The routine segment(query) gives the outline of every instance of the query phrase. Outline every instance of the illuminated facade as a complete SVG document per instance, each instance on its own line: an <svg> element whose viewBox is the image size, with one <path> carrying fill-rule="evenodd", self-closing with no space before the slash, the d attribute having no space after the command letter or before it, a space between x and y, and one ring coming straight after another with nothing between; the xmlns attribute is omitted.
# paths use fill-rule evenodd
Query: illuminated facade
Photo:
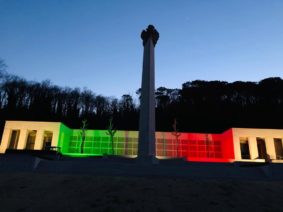
<svg viewBox="0 0 283 212"><path fill-rule="evenodd" d="M173 158L184 158L188 161L211 162L226 162L243 161L264 162L267 154L271 158L272 162L283 162L283 149L282 144L283 134L283 130L265 129L232 128L220 134L181 133L177 137L174 133L168 132L156 132L156 157L160 159ZM112 142L106 130L87 130L85 136L85 140L82 145L82 131L77 129L71 129L59 122L42 122L20 121L6 121L1 143L0 146L0 153L5 153L7 149L28 150L58 149L63 155L77 157L110 155L113 154L128 157L137 157L138 139L138 131L117 131Z"/></svg>

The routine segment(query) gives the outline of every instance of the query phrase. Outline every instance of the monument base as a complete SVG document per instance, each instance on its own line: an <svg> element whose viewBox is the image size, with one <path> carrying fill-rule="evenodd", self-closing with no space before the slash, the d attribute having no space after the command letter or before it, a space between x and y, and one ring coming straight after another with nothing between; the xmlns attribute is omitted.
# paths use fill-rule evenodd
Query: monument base
<svg viewBox="0 0 283 212"><path fill-rule="evenodd" d="M154 156L148 156L144 157L138 156L136 159L138 163L143 164L159 164L159 159L158 159Z"/></svg>

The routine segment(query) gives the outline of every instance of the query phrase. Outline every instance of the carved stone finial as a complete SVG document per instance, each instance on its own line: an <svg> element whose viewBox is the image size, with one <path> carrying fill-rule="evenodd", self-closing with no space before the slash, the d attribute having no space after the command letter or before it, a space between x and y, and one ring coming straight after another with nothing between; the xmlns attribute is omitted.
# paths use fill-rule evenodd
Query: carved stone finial
<svg viewBox="0 0 283 212"><path fill-rule="evenodd" d="M141 37L143 41L143 45L144 47L146 43L149 38L151 38L154 46L155 46L159 38L159 34L158 32L153 25L148 25L147 29L142 31L141 36Z"/></svg>

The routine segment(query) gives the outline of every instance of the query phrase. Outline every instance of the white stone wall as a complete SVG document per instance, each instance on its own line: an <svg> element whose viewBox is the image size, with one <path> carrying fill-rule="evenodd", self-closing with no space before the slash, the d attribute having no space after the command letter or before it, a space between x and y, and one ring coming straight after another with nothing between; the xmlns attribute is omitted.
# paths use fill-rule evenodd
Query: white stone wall
<svg viewBox="0 0 283 212"><path fill-rule="evenodd" d="M58 142L60 127L61 123L59 122L44 122L22 121L6 121L2 137L0 148L0 153L5 153L6 150L9 146L11 135L13 130L20 130L20 133L17 148L15 149L25 149L26 147L28 132L34 130L36 130L35 146L34 147L35 150L41 150L43 147L43 141L44 131L50 131L53 133L52 140L52 146L57 146Z"/></svg>
<svg viewBox="0 0 283 212"><path fill-rule="evenodd" d="M279 138L283 140L283 130L279 129L261 129L241 128L233 128L233 141L234 145L235 161L248 161L261 162L265 161L262 159L256 159L258 156L258 151L256 138L262 138L265 140L266 150L272 160L272 162L283 162L282 160L276 160L276 156L274 142L274 138ZM240 142L240 138L248 138L248 139L250 154L251 160L243 159L241 157Z"/></svg>

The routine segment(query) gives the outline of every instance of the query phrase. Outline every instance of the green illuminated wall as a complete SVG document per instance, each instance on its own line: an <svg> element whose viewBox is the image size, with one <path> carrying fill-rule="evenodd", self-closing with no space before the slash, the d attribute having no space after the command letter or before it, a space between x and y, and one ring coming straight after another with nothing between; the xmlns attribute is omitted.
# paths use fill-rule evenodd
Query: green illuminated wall
<svg viewBox="0 0 283 212"><path fill-rule="evenodd" d="M83 154L81 153L82 135L82 131L77 129L71 130L65 126L63 124L60 129L60 133L58 145L61 149L62 154L77 157L89 156L112 155L112 144L109 136L106 130L87 130L85 140L83 147ZM135 157L137 154L138 131L117 131L114 137L113 141L113 145L114 155L122 155L124 156Z"/></svg>
<svg viewBox="0 0 283 212"><path fill-rule="evenodd" d="M71 133L72 135L72 130L67 127L63 124L61 122L59 134L58 147L62 148L60 150L62 154L63 152L63 154L68 152L68 144L70 139Z"/></svg>

